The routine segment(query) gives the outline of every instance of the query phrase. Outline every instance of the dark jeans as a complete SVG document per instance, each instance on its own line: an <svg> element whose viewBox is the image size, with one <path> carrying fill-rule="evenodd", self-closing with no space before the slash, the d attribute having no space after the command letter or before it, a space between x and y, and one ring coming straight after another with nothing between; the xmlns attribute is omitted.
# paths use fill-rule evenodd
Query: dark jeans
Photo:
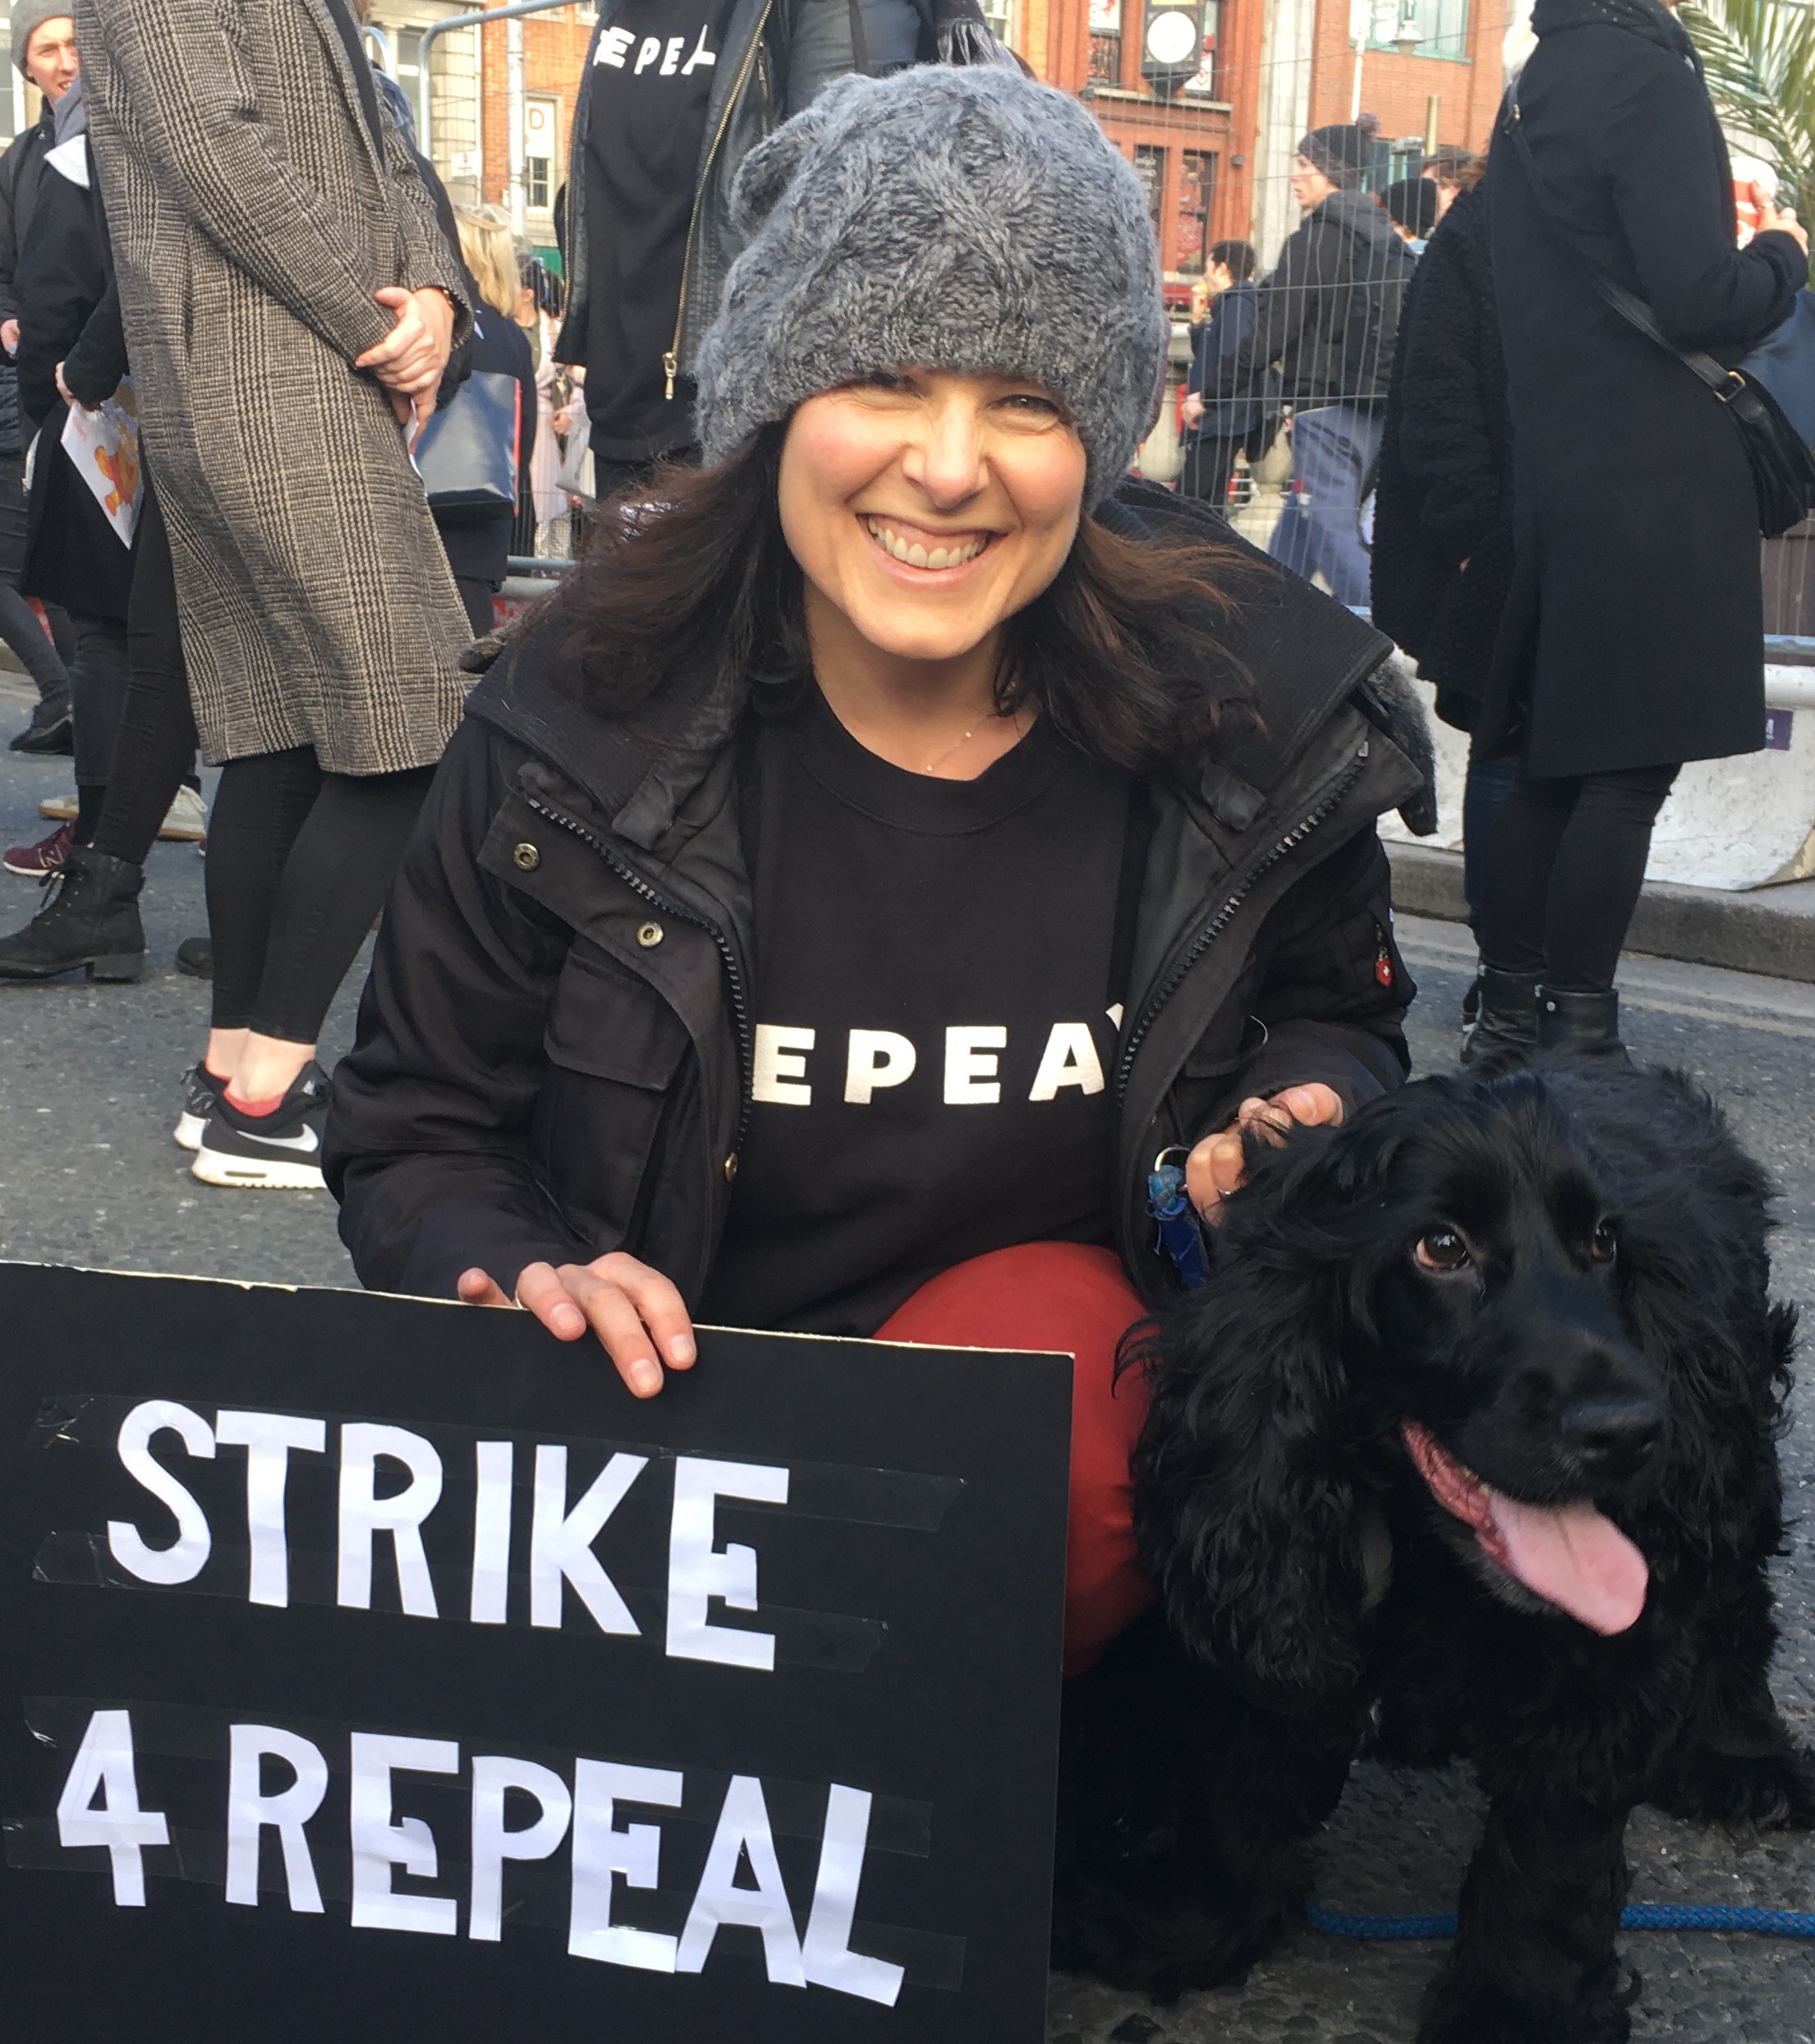
<svg viewBox="0 0 1815 2044"><path fill-rule="evenodd" d="M0 454L0 636L19 659L38 690L41 705L50 710L67 709L70 698L68 678L63 659L16 585L24 563L29 520L21 457Z"/></svg>
<svg viewBox="0 0 1815 2044"><path fill-rule="evenodd" d="M336 992L378 914L435 769L426 767L384 775L350 776L324 773L310 746L233 760L223 767L210 819L206 893L214 954L213 1027L248 1029L292 1043L315 1042Z"/></svg>
<svg viewBox="0 0 1815 2044"><path fill-rule="evenodd" d="M1463 884L1469 926L1480 945L1486 850L1500 812L1516 783L1519 769L1516 755L1504 755L1491 758L1478 758L1471 745L1463 796Z"/></svg>
<svg viewBox="0 0 1815 2044"><path fill-rule="evenodd" d="M148 485L141 510L127 630L131 675L119 716L117 740L93 843L97 852L142 865L182 781L191 773L197 742L179 626L174 576L168 535L156 496Z"/></svg>
<svg viewBox="0 0 1815 2044"><path fill-rule="evenodd" d="M1245 437L1234 439L1198 439L1184 443L1183 460L1178 485L1180 494L1207 502L1226 514L1229 487L1237 459L1245 443Z"/></svg>
<svg viewBox="0 0 1815 2044"><path fill-rule="evenodd" d="M1560 992L1611 991L1627 930L1643 884L1653 824L1680 767L1672 765L1566 779L1534 778L1521 767L1488 839L1479 935L1483 961L1498 971L1542 979L1548 988Z"/></svg>
<svg viewBox="0 0 1815 2044"><path fill-rule="evenodd" d="M74 777L78 788L101 788L108 779L131 674L127 626L119 620L72 610L69 613L75 635L75 655L68 667L73 723Z"/></svg>
<svg viewBox="0 0 1815 2044"><path fill-rule="evenodd" d="M475 639L485 637L497 629L494 601L494 586L489 581L473 576L455 576L456 586L466 615L469 627Z"/></svg>

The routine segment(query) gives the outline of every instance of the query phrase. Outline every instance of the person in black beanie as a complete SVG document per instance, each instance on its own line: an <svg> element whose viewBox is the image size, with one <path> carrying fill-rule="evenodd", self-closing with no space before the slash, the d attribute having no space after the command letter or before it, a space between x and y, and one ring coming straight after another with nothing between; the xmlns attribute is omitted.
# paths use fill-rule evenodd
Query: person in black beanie
<svg viewBox="0 0 1815 2044"><path fill-rule="evenodd" d="M1269 551L1282 563L1307 577L1320 573L1339 602L1358 607L1367 602L1367 555L1359 530L1359 503L1364 480L1379 452L1381 421L1401 299L1413 264L1386 214L1359 186L1379 124L1371 114L1357 122L1314 129L1302 139L1290 181L1305 218L1282 248L1278 264L1260 291L1254 339L1206 397L1229 395L1266 367L1280 366L1285 401L1293 406L1293 479Z"/></svg>

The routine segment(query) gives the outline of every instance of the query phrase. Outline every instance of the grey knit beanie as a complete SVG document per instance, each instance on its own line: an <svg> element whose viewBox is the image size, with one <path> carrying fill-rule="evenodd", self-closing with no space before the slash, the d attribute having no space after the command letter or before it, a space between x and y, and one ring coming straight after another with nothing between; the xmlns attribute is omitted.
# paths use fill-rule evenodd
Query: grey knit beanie
<svg viewBox="0 0 1815 2044"><path fill-rule="evenodd" d="M32 36L46 21L62 16L73 17L74 0L60 0L57 5L30 4L30 0L14 0L11 13L11 42L12 60L16 69L24 76L26 54Z"/></svg>
<svg viewBox="0 0 1815 2044"><path fill-rule="evenodd" d="M1155 239L1142 190L1131 168L1078 101L1004 68L921 67L882 80L844 76L749 154L736 178L734 223L752 240L729 271L722 307L695 362L697 429L706 462L722 461L762 425L784 419L804 400L875 370L912 366L1027 377L1050 391L1068 409L1087 453L1087 507L1109 495L1127 470L1157 410L1169 333Z"/></svg>

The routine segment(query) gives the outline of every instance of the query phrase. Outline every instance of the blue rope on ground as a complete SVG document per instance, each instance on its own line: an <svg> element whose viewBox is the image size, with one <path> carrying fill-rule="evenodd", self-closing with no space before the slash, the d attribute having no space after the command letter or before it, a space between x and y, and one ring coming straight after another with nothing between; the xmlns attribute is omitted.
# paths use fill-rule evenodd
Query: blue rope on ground
<svg viewBox="0 0 1815 2044"><path fill-rule="evenodd" d="M1678 1930L1736 1932L1815 1941L1815 1913L1748 1908L1685 1905L1640 1904L1627 1907L1621 1915L1621 1928L1640 1931ZM1326 1934L1367 1941L1395 1941L1453 1937L1458 1922L1454 1913L1375 1915L1342 1913L1315 1903L1307 1905L1307 1918L1314 1927Z"/></svg>

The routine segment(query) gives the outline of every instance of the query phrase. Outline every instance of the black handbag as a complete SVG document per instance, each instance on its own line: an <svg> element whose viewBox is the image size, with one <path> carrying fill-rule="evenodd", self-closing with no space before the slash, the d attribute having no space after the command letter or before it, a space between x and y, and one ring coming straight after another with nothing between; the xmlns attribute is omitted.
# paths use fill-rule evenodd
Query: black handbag
<svg viewBox="0 0 1815 2044"><path fill-rule="evenodd" d="M415 441L413 458L432 510L512 511L516 506L519 462L521 386L516 376L495 371L473 372L460 386L452 401L434 413Z"/></svg>
<svg viewBox="0 0 1815 2044"><path fill-rule="evenodd" d="M1647 303L1594 269L1576 250L1600 296L1621 317L1679 361L1707 385L1732 420L1752 470L1761 535L1774 539L1800 521L1815 503L1815 294L1799 291L1789 316L1733 369L1702 351L1679 348L1663 333ZM1508 94L1503 126L1521 161L1537 204L1555 226L1562 218L1546 190L1523 136L1516 86Z"/></svg>

